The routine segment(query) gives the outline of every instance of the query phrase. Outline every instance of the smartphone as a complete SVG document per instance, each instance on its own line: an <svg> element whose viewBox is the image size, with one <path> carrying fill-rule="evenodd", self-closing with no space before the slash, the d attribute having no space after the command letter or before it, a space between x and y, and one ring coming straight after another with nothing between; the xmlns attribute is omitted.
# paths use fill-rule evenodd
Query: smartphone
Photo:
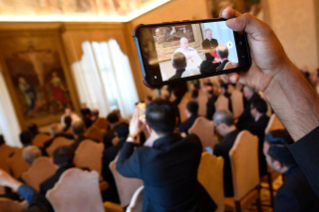
<svg viewBox="0 0 319 212"><path fill-rule="evenodd" d="M236 32L230 29L226 25L226 19L211 19L209 20L185 21L158 24L144 25L139 25L134 29L133 34L135 41L145 85L151 88L155 88L166 84L183 81L218 75L232 72L248 70L251 65L251 58L249 52L249 48L245 32Z"/></svg>

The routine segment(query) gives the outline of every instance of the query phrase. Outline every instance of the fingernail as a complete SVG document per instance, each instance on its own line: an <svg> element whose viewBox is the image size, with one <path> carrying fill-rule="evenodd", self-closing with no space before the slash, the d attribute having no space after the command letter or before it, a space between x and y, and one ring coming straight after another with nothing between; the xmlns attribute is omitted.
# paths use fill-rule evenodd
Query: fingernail
<svg viewBox="0 0 319 212"><path fill-rule="evenodd" d="M230 76L230 80L232 83L236 83L237 77L235 75L231 75L233 76Z"/></svg>

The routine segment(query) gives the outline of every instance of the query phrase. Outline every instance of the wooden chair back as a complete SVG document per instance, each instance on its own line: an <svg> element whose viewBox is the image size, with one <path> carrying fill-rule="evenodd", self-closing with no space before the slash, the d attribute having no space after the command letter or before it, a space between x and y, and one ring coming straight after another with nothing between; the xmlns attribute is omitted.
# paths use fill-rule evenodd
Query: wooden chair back
<svg viewBox="0 0 319 212"><path fill-rule="evenodd" d="M43 147L45 142L51 139L53 137L45 134L38 133L40 134L38 134L33 138L32 143L32 144L40 147Z"/></svg>
<svg viewBox="0 0 319 212"><path fill-rule="evenodd" d="M14 178L19 178L22 174L23 172L27 171L29 167L28 165L23 158L22 153L23 149L18 149L13 156L7 159L7 163L11 174Z"/></svg>
<svg viewBox="0 0 319 212"><path fill-rule="evenodd" d="M185 113L185 110L187 106L188 102L192 100L191 97L190 93L189 92L185 93L185 94L182 99L178 106L178 108L180 115L180 120L181 118L180 122L185 122L183 121L187 120L187 117Z"/></svg>
<svg viewBox="0 0 319 212"><path fill-rule="evenodd" d="M56 166L51 162L50 158L46 157L39 157L34 161L32 165L27 171L22 174L22 178L26 184L27 184L33 188L37 191L40 191L40 184L50 177L55 174L56 170Z"/></svg>
<svg viewBox="0 0 319 212"><path fill-rule="evenodd" d="M106 118L98 118L93 125L93 126L98 128L101 129L105 130L106 131L108 127L108 123L109 124Z"/></svg>
<svg viewBox="0 0 319 212"><path fill-rule="evenodd" d="M76 167L80 167L83 168L85 167L90 169L91 171L94 170L100 174L101 174L102 166L102 159L104 147L104 143L97 143L93 141L89 140L83 140L78 147L75 152L74 163Z"/></svg>
<svg viewBox="0 0 319 212"><path fill-rule="evenodd" d="M198 97L196 101L197 101L198 105L199 105L198 114L200 116L206 117L207 111L207 104L208 98L204 91L201 89L199 89L198 92Z"/></svg>
<svg viewBox="0 0 319 212"><path fill-rule="evenodd" d="M139 179L133 178L128 178L121 175L116 169L116 160L118 159L116 159L110 163L109 167L114 177L116 183L119 196L120 200L120 203L122 207L125 207L129 205L134 194L137 189L143 185L143 181Z"/></svg>
<svg viewBox="0 0 319 212"><path fill-rule="evenodd" d="M233 146L229 153L231 164L233 178L234 192L234 197L236 201L240 201L244 197L251 191L255 189L259 185L260 181L259 175L258 154L258 137L253 135L249 132L245 130L239 133Z"/></svg>
<svg viewBox="0 0 319 212"><path fill-rule="evenodd" d="M26 210L28 208L28 204L26 200L25 200L21 202L16 201L6 198L0 198L0 212L20 212Z"/></svg>
<svg viewBox="0 0 319 212"><path fill-rule="evenodd" d="M104 209L102 199L99 188L99 174L95 171L89 172L76 168L71 168L64 172L61 176L59 180L52 189L48 190L46 197L50 202L53 207L55 212L86 212L90 211L99 212L104 212Z"/></svg>
<svg viewBox="0 0 319 212"><path fill-rule="evenodd" d="M5 187L4 186L0 186L0 195L4 195L6 192Z"/></svg>
<svg viewBox="0 0 319 212"><path fill-rule="evenodd" d="M126 211L127 212L143 212L143 204L144 190L144 186L142 186L136 190L133 196L129 206L128 207Z"/></svg>
<svg viewBox="0 0 319 212"><path fill-rule="evenodd" d="M69 146L74 143L74 140L71 140L64 137L59 137L55 138L50 146L45 150L49 157L53 157L52 156L54 149L58 147L59 146L65 145Z"/></svg>
<svg viewBox="0 0 319 212"><path fill-rule="evenodd" d="M276 115L277 114L272 114L270 117L268 124L265 130L265 134L266 134L271 131L277 130L281 130L285 129L285 128L280 121Z"/></svg>
<svg viewBox="0 0 319 212"><path fill-rule="evenodd" d="M192 126L189 130L189 134L196 134L200 139L202 144L203 150L204 151L207 146L210 146L212 148L214 148L215 144L214 133L214 122L206 119L207 118L202 117L198 117Z"/></svg>
<svg viewBox="0 0 319 212"><path fill-rule="evenodd" d="M85 136L87 137L99 140L99 142L103 143L103 139L104 133L98 128L94 126L92 126L86 131Z"/></svg>
<svg viewBox="0 0 319 212"><path fill-rule="evenodd" d="M9 172L9 167L7 163L7 159L19 149L19 148L9 146L9 145L4 144L0 146L0 168L6 171L7 172Z"/></svg>
<svg viewBox="0 0 319 212"><path fill-rule="evenodd" d="M223 176L223 172L224 160L221 156L217 157L207 152L203 152L205 153L202 153L200 164L198 170L198 180L205 189L209 194L212 199L213 199L217 206L217 208L214 212L225 212L224 197Z"/></svg>
<svg viewBox="0 0 319 212"><path fill-rule="evenodd" d="M242 92L236 89L234 89L232 93L230 98L232 103L232 109L234 118L238 118L243 112L244 110L244 106L243 97L244 99Z"/></svg>
<svg viewBox="0 0 319 212"><path fill-rule="evenodd" d="M229 99L223 95L219 95L215 103L215 107L216 111L220 111L222 110L229 111Z"/></svg>

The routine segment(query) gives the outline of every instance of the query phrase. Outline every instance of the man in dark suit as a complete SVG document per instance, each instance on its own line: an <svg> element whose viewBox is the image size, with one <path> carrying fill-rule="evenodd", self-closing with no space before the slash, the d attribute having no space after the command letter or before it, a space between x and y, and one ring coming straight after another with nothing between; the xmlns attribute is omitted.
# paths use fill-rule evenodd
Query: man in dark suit
<svg viewBox="0 0 319 212"><path fill-rule="evenodd" d="M218 42L217 40L212 38L213 34L212 35L212 30L210 28L206 28L208 29L205 29L205 33L206 39L202 42L202 46L205 51L206 60L213 62L215 58L209 53L216 50L214 49L218 46Z"/></svg>
<svg viewBox="0 0 319 212"><path fill-rule="evenodd" d="M109 147L113 146L113 145L112 141L115 136L114 132L114 127L119 124L119 118L118 114L114 111L113 111L107 115L107 119L109 123L109 128L107 132L108 133L105 133L103 137L104 147L105 149Z"/></svg>
<svg viewBox="0 0 319 212"><path fill-rule="evenodd" d="M195 101L189 101L187 105L185 111L185 113L188 119L181 123L180 124L179 126L179 130L182 134L183 132L187 134L188 134L188 131L192 126L198 117L198 109L199 107L197 102Z"/></svg>
<svg viewBox="0 0 319 212"><path fill-rule="evenodd" d="M228 89L228 84L227 84L223 82L221 84L221 92L227 99L228 97L229 102L228 107L230 108L228 108L231 113L232 111L232 107L231 94L227 91Z"/></svg>
<svg viewBox="0 0 319 212"><path fill-rule="evenodd" d="M63 172L70 168L74 167L73 162L74 155L74 151L68 146L58 146L53 152L53 161L54 163L58 168L55 174L40 184L40 193L44 196L46 195L47 191L53 188L55 184L59 179Z"/></svg>
<svg viewBox="0 0 319 212"><path fill-rule="evenodd" d="M215 105L216 99L217 101L218 96L214 94L214 89L212 84L211 83L206 85L206 93L208 97L208 100L206 104L207 108L206 109L206 118L210 120L214 119L213 118L213 116L216 110Z"/></svg>
<svg viewBox="0 0 319 212"><path fill-rule="evenodd" d="M187 65L187 61L185 55L179 51L172 56L172 65L175 70L175 74L171 77L170 76L169 80L181 79Z"/></svg>
<svg viewBox="0 0 319 212"><path fill-rule="evenodd" d="M266 115L267 109L267 103L261 98L257 98L252 101L250 108L251 106L251 114L255 121L248 129L251 133L258 136L259 142L258 146L259 162L259 168L260 176L264 176L267 172L267 166L265 157L263 153L263 146L265 134L265 130L267 126L269 121L269 117Z"/></svg>
<svg viewBox="0 0 319 212"><path fill-rule="evenodd" d="M314 192L311 187L306 177L302 171L297 164L293 156L288 149L286 145L289 140L292 140L290 136L286 130L277 130L268 133L265 137L264 148L264 153L266 157L267 162L270 167L276 171L284 174L286 178L283 183L283 184L278 190L276 194L275 199L274 211L277 212L315 212L319 211L319 199Z"/></svg>
<svg viewBox="0 0 319 212"><path fill-rule="evenodd" d="M238 130L243 130L247 129L254 123L254 119L251 115L250 111L251 109L250 107L253 100L260 97L255 91L253 88L246 86L244 86L243 90L243 94L246 100L247 100L246 103L244 110L244 111L238 119L236 126Z"/></svg>
<svg viewBox="0 0 319 212"><path fill-rule="evenodd" d="M223 138L220 143L216 144L214 149L213 151L214 155L218 156L222 156L224 159L224 167L223 171L224 181L224 192L226 197L234 197L233 188L232 173L230 160L229 156L229 152L233 145L239 133L236 128L234 121L233 116L230 112L226 111L217 111L214 115L213 119L215 123L216 129L217 131Z"/></svg>
<svg viewBox="0 0 319 212"><path fill-rule="evenodd" d="M88 139L96 142L98 143L100 142L96 139L86 137L82 134L84 134L86 130L84 123L81 121L76 121L76 122L72 124L72 129L75 139L74 143L70 146L73 151L77 151L76 150L82 141Z"/></svg>
<svg viewBox="0 0 319 212"><path fill-rule="evenodd" d="M152 147L139 147L135 149L136 136L139 132L139 124L138 111L134 112L130 125L130 134L120 153L117 163L117 169L123 176L143 179L144 185L144 193L143 212L149 212L172 211L186 211L190 212L213 211L216 209L216 205L209 195L197 180L197 170L201 159L202 147L200 140L196 135L190 135L183 139L179 134L174 134L176 112L174 106L171 102L164 100L156 100L147 106L146 113L146 127L155 140Z"/></svg>
<svg viewBox="0 0 319 212"><path fill-rule="evenodd" d="M217 72L222 71L224 70L225 66L229 61L228 59L229 53L227 46L223 45L219 45L216 50L216 52L219 57L221 63L216 69Z"/></svg>
<svg viewBox="0 0 319 212"><path fill-rule="evenodd" d="M102 175L104 179L104 180L108 182L110 186L107 190L102 193L104 202L105 201L110 201L114 202L119 203L119 198L115 181L112 173L110 169L109 168L110 163L114 160L118 153L121 149L125 142L129 133L129 128L128 124L124 123L120 123L114 127L114 132L116 136L119 139L117 144L108 148L104 150L102 160Z"/></svg>

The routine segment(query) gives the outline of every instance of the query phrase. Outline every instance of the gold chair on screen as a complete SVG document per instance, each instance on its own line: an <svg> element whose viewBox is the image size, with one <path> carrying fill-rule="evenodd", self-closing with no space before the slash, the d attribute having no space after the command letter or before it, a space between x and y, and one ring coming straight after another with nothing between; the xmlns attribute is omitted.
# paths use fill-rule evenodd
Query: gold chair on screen
<svg viewBox="0 0 319 212"><path fill-rule="evenodd" d="M261 212L259 184L260 184L259 170L258 157L258 137L253 135L247 131L243 131L239 133L233 146L229 153L231 164L233 179L234 193L234 197L230 198L225 198L225 207L226 211L230 211L241 212L248 208L255 202L257 202L257 206L258 212Z"/></svg>
<svg viewBox="0 0 319 212"><path fill-rule="evenodd" d="M207 152L203 152L205 153L202 153L200 164L198 170L198 180L208 193L212 199L213 199L217 206L217 208L215 212L224 212L225 210L224 196L223 177L223 172L224 160L221 156L217 157Z"/></svg>
<svg viewBox="0 0 319 212"><path fill-rule="evenodd" d="M51 162L50 158L46 157L39 157L34 161L32 165L27 171L22 174L22 178L26 184L27 184L33 188L37 191L40 191L40 184L50 177L55 174L56 170L56 166Z"/></svg>

